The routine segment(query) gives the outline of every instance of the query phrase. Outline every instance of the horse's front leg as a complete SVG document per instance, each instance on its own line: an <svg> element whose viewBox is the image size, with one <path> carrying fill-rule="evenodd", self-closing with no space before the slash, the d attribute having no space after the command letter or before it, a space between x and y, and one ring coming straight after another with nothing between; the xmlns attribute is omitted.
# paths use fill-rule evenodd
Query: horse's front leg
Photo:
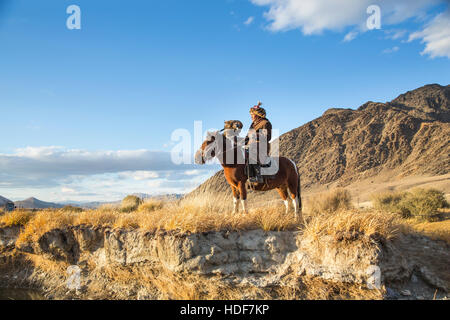
<svg viewBox="0 0 450 320"><path fill-rule="evenodd" d="M232 187L233 199L233 214L237 214L239 211L239 203L240 193L238 189L234 187Z"/></svg>
<svg viewBox="0 0 450 320"><path fill-rule="evenodd" d="M239 184L239 190L240 194L241 202L243 209L244 214L246 214L248 213L247 202L247 190L245 185L245 181L241 181Z"/></svg>

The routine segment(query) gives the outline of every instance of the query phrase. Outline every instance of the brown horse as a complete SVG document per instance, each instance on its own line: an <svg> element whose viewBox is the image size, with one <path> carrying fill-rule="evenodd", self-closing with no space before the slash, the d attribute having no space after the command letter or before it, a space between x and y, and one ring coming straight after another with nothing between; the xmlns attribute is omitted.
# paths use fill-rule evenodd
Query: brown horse
<svg viewBox="0 0 450 320"><path fill-rule="evenodd" d="M215 157L218 158L224 170L225 177L232 190L233 195L234 213L239 212L239 199L241 202L244 213L248 213L247 206L247 194L246 183L248 179L245 169L246 165L242 158L244 157L242 149L237 143L234 143L219 132L208 133L206 140L202 144L200 148L195 155L195 162L198 164L204 164ZM296 218L300 213L300 219L302 209L300 179L299 171L295 163L290 159L283 157L279 157L278 166L278 170L274 176L262 183L252 183L251 188L256 191L265 191L277 189L286 206L286 213L289 213L289 195L293 204Z"/></svg>

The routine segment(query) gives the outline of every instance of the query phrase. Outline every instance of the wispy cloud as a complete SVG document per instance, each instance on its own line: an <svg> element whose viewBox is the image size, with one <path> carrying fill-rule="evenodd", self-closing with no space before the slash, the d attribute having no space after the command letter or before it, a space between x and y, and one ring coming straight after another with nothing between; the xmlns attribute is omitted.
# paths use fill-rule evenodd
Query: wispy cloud
<svg viewBox="0 0 450 320"><path fill-rule="evenodd" d="M255 17L251 16L243 23L248 26L249 25L250 25L254 22L254 18Z"/></svg>
<svg viewBox="0 0 450 320"><path fill-rule="evenodd" d="M395 47L385 49L382 53L385 54L389 54L399 51L400 48L397 46L393 46Z"/></svg>
<svg viewBox="0 0 450 320"><path fill-rule="evenodd" d="M406 36L407 34L407 30L403 29L392 29L388 30L385 30L386 37L387 39L396 40L400 39Z"/></svg>
<svg viewBox="0 0 450 320"><path fill-rule="evenodd" d="M428 9L433 8L440 4L449 2L445 0L398 0L394 1L352 0L344 0L340 1L330 0L250 0L254 5L268 7L268 9L263 15L268 22L267 29L273 32L278 32L299 29L305 35L319 35L326 31L343 32L350 28L354 29L346 34L343 41L348 42L354 40L359 33L368 31L366 23L368 17L366 9L371 5L378 4L381 8L383 28L395 26L412 18L416 21L426 21ZM450 30L448 13L443 13L434 18L422 31L414 33L410 36L409 40L421 39L426 45L423 55L428 53L431 57L450 56L450 42L449 38ZM398 30L394 28L386 30L386 37L393 40L400 39L408 34L407 30Z"/></svg>
<svg viewBox="0 0 450 320"><path fill-rule="evenodd" d="M432 58L439 57L445 57L450 58L450 10L447 11L436 16L430 23L429 22L426 26L422 31L416 32L411 34L408 41L412 41L417 39L421 39L422 43L425 43L425 48L421 54L428 55Z"/></svg>
<svg viewBox="0 0 450 320"><path fill-rule="evenodd" d="M358 33L358 32L353 31L348 33L345 36L343 41L345 42L349 42L353 40L357 37Z"/></svg>
<svg viewBox="0 0 450 320"><path fill-rule="evenodd" d="M367 17L366 9L375 2L372 0L345 0L341 1L329 0L249 0L254 4L260 6L268 6L269 10L264 15L269 22L269 29L273 31L282 31L300 28L305 35L319 34L326 30L342 30L347 27L352 26L361 26L363 29L368 16ZM382 12L384 24L396 24L404 21L410 18L422 15L424 10L443 1L437 0L398 0L394 1L386 1L380 4Z"/></svg>

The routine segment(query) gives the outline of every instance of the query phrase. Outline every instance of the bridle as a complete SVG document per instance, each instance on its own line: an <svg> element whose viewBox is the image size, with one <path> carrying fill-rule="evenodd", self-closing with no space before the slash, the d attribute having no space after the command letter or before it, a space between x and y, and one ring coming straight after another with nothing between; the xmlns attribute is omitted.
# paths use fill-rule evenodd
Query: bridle
<svg viewBox="0 0 450 320"><path fill-rule="evenodd" d="M239 145L234 143L235 142L230 139L229 139L222 134L221 135L224 141L228 140L232 141L233 145L229 148L221 148L221 151L216 151L214 156L209 159L206 159L205 154L210 154L213 148L217 146L218 145L217 141L218 143L217 137L213 142L206 146L202 153L202 158L208 160L212 159L214 157L219 159L222 157L222 161L223 159L223 154L224 156L227 152L232 151L236 149L241 152L243 157L245 158L244 148L243 147L239 147ZM218 131L216 135L224 131L226 129L221 129L223 130Z"/></svg>

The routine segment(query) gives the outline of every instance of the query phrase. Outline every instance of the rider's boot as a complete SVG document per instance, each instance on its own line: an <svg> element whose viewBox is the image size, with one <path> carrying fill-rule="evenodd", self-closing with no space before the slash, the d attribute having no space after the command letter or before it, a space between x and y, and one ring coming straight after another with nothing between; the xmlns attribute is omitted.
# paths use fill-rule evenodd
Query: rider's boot
<svg viewBox="0 0 450 320"><path fill-rule="evenodd" d="M257 164L253 164L252 166L251 164L252 170L252 174L250 178L250 182L255 183L264 183L264 180L262 176L261 177L260 166Z"/></svg>

